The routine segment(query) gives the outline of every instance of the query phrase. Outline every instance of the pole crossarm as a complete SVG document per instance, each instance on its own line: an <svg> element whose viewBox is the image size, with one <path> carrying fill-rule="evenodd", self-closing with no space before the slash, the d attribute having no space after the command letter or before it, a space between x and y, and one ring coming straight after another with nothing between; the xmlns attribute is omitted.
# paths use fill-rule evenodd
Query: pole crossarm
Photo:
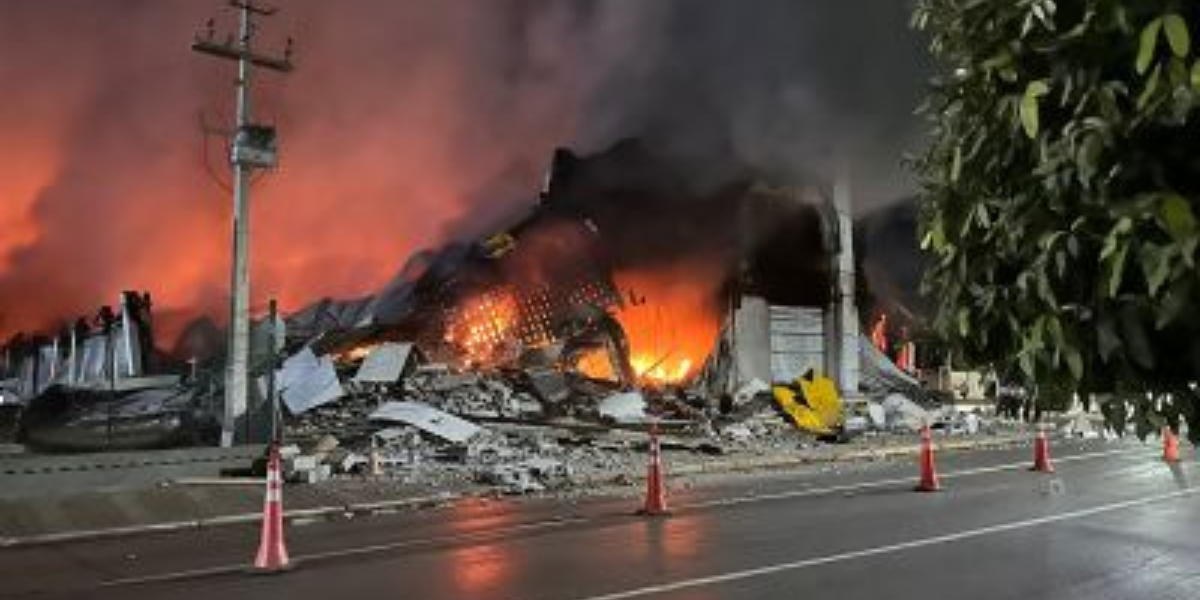
<svg viewBox="0 0 1200 600"><path fill-rule="evenodd" d="M254 2L246 0L230 0L230 5L236 8L242 9L254 14L265 16L269 16L275 14L278 10L277 8L269 6L256 4Z"/></svg>
<svg viewBox="0 0 1200 600"><path fill-rule="evenodd" d="M231 44L219 43L207 40L197 40L192 46L193 51L235 61L246 60L256 66L284 73L292 72L294 64L287 58L278 58L257 53L247 50L240 50Z"/></svg>

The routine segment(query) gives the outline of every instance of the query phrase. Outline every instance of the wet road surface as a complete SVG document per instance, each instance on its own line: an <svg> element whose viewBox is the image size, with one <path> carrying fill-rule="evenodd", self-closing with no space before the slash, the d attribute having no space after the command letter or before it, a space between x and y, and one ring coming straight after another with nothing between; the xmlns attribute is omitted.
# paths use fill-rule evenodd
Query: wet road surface
<svg viewBox="0 0 1200 600"><path fill-rule="evenodd" d="M674 515L663 520L634 517L635 498L518 502L466 502L440 510L289 527L289 548L298 565L291 572L266 576L243 572L257 545L257 530L241 527L0 551L0 597L71 598L273 598L341 600L353 598L498 598L540 600L776 598L1048 598L1195 598L1200 596L1200 494L1193 486L1200 474L1194 459L1177 466L1162 463L1153 445L1074 443L1055 445L1055 475L1030 473L1028 449L938 455L944 491L930 494L914 493L915 466L904 462L847 467L836 472L744 477L716 487L672 493Z"/></svg>

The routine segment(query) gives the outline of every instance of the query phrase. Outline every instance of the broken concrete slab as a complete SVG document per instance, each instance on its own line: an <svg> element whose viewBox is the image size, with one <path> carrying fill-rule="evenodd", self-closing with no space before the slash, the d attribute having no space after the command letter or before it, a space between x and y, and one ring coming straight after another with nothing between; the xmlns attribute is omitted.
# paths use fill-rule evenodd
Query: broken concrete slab
<svg viewBox="0 0 1200 600"><path fill-rule="evenodd" d="M353 379L358 382L367 383L392 384L396 383L410 370L415 359L415 346L411 343L385 343L372 349L366 357Z"/></svg>
<svg viewBox="0 0 1200 600"><path fill-rule="evenodd" d="M370 457L362 454L352 452L347 454L337 463L341 473L352 473L367 467L370 462Z"/></svg>
<svg viewBox="0 0 1200 600"><path fill-rule="evenodd" d="M500 487L507 493L521 494L544 491L550 486L568 481L572 475L572 470L568 464L560 460L541 457L537 457L514 463L496 465L477 472L476 480Z"/></svg>
<svg viewBox="0 0 1200 600"><path fill-rule="evenodd" d="M517 456L517 450L509 446L502 435L478 435L467 446L467 459L474 462L486 464L494 464Z"/></svg>
<svg viewBox="0 0 1200 600"><path fill-rule="evenodd" d="M369 419L373 421L386 421L408 424L438 438L454 444L464 444L484 429L475 424L421 402L405 401L403 402L387 402L370 414Z"/></svg>
<svg viewBox="0 0 1200 600"><path fill-rule="evenodd" d="M530 385L537 396L544 402L552 404L560 403L568 399L570 395L570 388L565 375L556 369L531 369L526 371Z"/></svg>
<svg viewBox="0 0 1200 600"><path fill-rule="evenodd" d="M968 435L974 435L978 434L982 425L982 418L973 412L965 412L958 415L952 422L951 429L952 433Z"/></svg>
<svg viewBox="0 0 1200 600"><path fill-rule="evenodd" d="M476 476L480 482L498 486L508 493L517 494L524 494L545 491L545 486L535 480L532 474L529 470L516 465L499 465L487 470L482 471Z"/></svg>
<svg viewBox="0 0 1200 600"><path fill-rule="evenodd" d="M397 441L408 439L413 433L411 429L406 427L389 427L378 431L373 434L380 444L387 445L399 442Z"/></svg>
<svg viewBox="0 0 1200 600"><path fill-rule="evenodd" d="M300 414L343 397L345 393L337 376L332 358L328 356L317 357L309 346L285 360L282 369L278 371L277 379L283 400L288 409L293 415Z"/></svg>
<svg viewBox="0 0 1200 600"><path fill-rule="evenodd" d="M872 425L877 428L885 428L887 425L887 412L883 405L879 403L871 401L867 401L866 406L867 415Z"/></svg>
<svg viewBox="0 0 1200 600"><path fill-rule="evenodd" d="M328 454L340 446L340 441L334 436L330 434L326 434L319 437L313 447L312 453L317 455Z"/></svg>
<svg viewBox="0 0 1200 600"><path fill-rule="evenodd" d="M1063 426L1063 430L1067 435L1087 439L1095 439L1101 436L1100 432L1093 423L1089 415L1085 413L1080 413Z"/></svg>
<svg viewBox="0 0 1200 600"><path fill-rule="evenodd" d="M867 431L870 426L870 422L867 417L859 416L852 416L845 419L844 428L844 433L861 433Z"/></svg>
<svg viewBox="0 0 1200 600"><path fill-rule="evenodd" d="M478 373L470 372L456 373L450 372L429 377L422 383L421 387L427 391L438 392L447 392L463 388L475 386L480 383L481 378Z"/></svg>
<svg viewBox="0 0 1200 600"><path fill-rule="evenodd" d="M733 395L733 401L735 406L741 406L748 403L761 394L769 395L771 391L771 386L759 378L754 378L736 390Z"/></svg>
<svg viewBox="0 0 1200 600"><path fill-rule="evenodd" d="M745 441L753 438L754 434L750 427L744 423L732 423L721 428L721 434L728 438L739 441Z"/></svg>
<svg viewBox="0 0 1200 600"><path fill-rule="evenodd" d="M600 401L596 409L601 416L619 423L638 423L646 421L646 413L647 403L641 392L625 392L609 396Z"/></svg>
<svg viewBox="0 0 1200 600"><path fill-rule="evenodd" d="M930 416L929 412L902 394L893 393L888 395L881 403L886 413L886 420L889 427L901 427L916 431L930 423Z"/></svg>

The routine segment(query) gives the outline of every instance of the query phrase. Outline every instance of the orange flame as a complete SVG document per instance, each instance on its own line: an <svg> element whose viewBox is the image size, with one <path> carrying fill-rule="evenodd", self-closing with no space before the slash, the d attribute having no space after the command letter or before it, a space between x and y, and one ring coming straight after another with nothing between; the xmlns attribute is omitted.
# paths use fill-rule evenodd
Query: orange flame
<svg viewBox="0 0 1200 600"><path fill-rule="evenodd" d="M619 381L619 375L614 369L607 350L603 348L596 348L580 355L573 368L580 373L594 379L609 381Z"/></svg>
<svg viewBox="0 0 1200 600"><path fill-rule="evenodd" d="M467 362L476 364L494 362L502 357L506 348L512 347L518 318L518 307L514 295L507 289L497 288L462 303L457 309L444 335L445 341L462 349Z"/></svg>
<svg viewBox="0 0 1200 600"><path fill-rule="evenodd" d="M716 338L719 312L713 304L719 284L716 278L705 278L705 269L676 269L618 272L615 278L619 287L627 295L626 308L617 314L629 340L632 367L644 384L653 385L680 384L692 378L711 350Z"/></svg>

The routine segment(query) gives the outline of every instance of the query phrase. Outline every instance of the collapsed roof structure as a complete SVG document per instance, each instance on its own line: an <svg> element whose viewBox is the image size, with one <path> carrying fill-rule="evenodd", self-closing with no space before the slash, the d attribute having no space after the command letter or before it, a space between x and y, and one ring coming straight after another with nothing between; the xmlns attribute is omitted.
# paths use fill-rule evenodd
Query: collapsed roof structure
<svg viewBox="0 0 1200 600"><path fill-rule="evenodd" d="M702 405L713 405L746 389L770 390L770 384L793 381L808 371L830 373L849 396L859 393L860 358L865 383L876 392L913 388L916 382L859 344L856 307L866 286L854 265L848 209L833 206L832 191L818 186L780 187L764 184L756 173L745 171L718 184L698 184L686 166L657 157L640 142L629 140L585 159L561 148L555 152L546 186L528 213L478 239L415 253L376 295L352 300L324 299L286 317L287 353L306 352L324 382L315 397L331 402L345 393L333 372L333 361L356 363L385 342L412 343L426 360L468 370L520 370L541 401L560 402L574 394L596 398L608 393L650 387L690 394ZM180 347L195 358L200 346L220 343L211 322L201 320L189 328ZM54 382L73 384L50 375L24 396L37 396ZM74 364L76 354L51 350L53 355ZM297 401L296 407L314 407L309 397Z"/></svg>

